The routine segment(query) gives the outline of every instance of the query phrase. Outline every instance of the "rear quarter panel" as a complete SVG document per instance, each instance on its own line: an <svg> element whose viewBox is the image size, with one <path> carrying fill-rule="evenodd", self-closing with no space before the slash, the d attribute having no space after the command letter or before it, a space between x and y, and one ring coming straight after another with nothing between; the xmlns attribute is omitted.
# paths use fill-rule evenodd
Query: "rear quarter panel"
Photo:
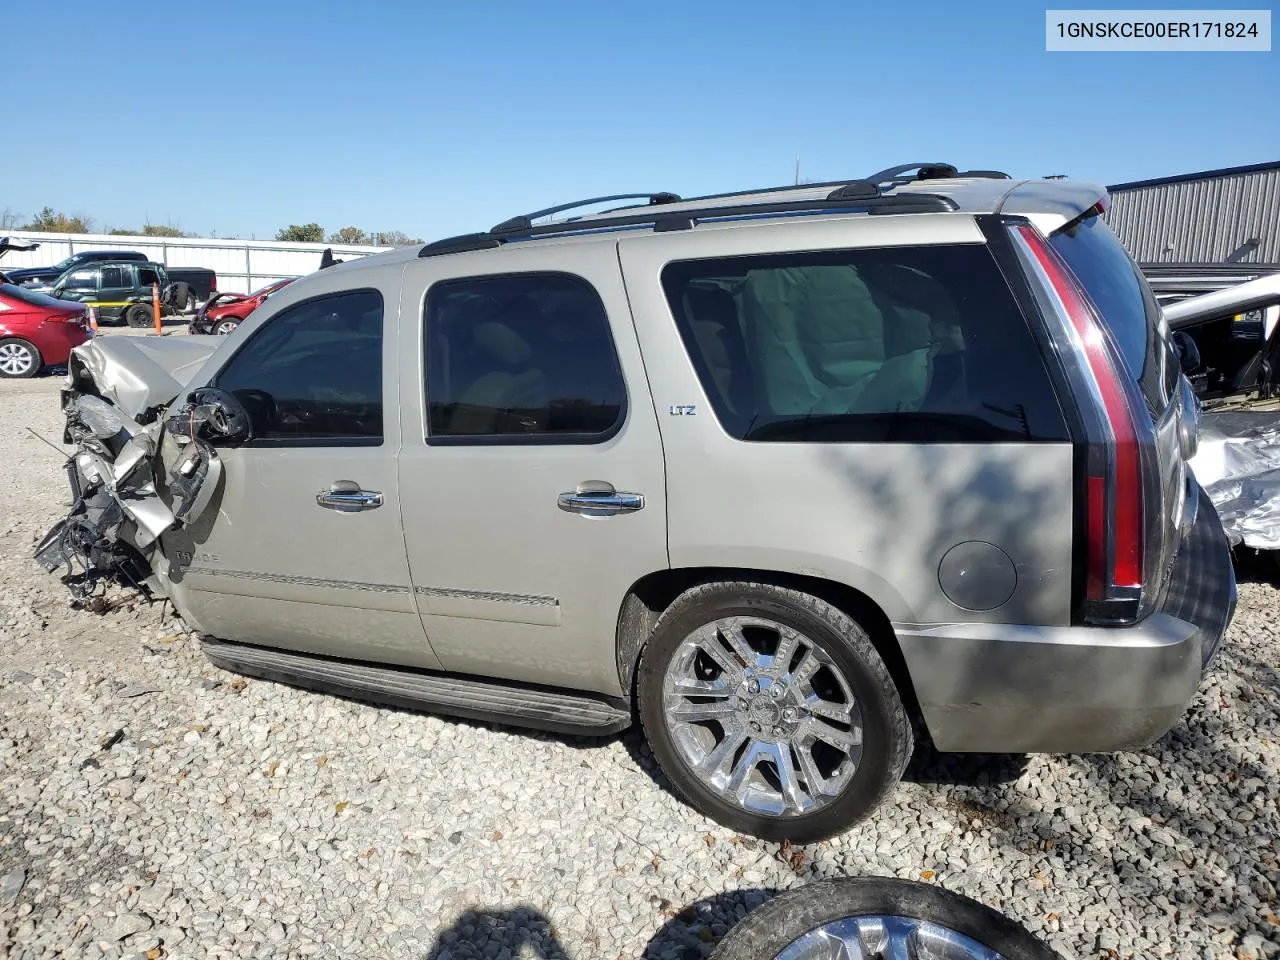
<svg viewBox="0 0 1280 960"><path fill-rule="evenodd" d="M624 272L659 419L667 465L670 557L673 567L730 566L818 577L846 584L868 595L897 624L979 621L1048 624L1067 623L1070 615L1072 528L1072 452L1069 444L893 444L747 443L732 438L721 428L686 352L660 284L660 272L668 261L757 253L913 244L983 242L970 216L919 214L800 223L763 230L729 228L628 238L619 244ZM939 588L938 566L949 549L968 540L996 544L1012 559L1018 579L1010 599L994 609L977 612L955 606ZM671 407L696 407L696 415L672 415Z"/></svg>

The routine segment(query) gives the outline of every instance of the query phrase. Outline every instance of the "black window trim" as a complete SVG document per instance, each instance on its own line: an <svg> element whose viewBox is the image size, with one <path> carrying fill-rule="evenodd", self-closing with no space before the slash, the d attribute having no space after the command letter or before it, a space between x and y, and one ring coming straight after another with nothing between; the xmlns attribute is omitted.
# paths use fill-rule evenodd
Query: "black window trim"
<svg viewBox="0 0 1280 960"><path fill-rule="evenodd" d="M386 443L386 371L384 363L382 373L382 385L384 409L383 428L381 437L281 437L257 438L235 445L239 448L263 449L334 447L341 448L364 447L383 447ZM383 347L385 353L386 331L386 298L382 290L376 287L362 287L329 292L282 306L263 321L221 366L208 381L208 386L217 387L219 377L250 345L254 343L280 314L290 310L326 300L361 293L375 293L382 304L384 329L383 334Z"/></svg>
<svg viewBox="0 0 1280 960"><path fill-rule="evenodd" d="M608 442L618 435L629 419L630 407L629 387L618 350L611 317L598 288L586 277L569 271L543 270L517 270L442 278L431 283L424 293L421 311L422 384L421 393L421 407L424 442L429 446L565 446L598 445ZM428 382L430 363L427 353L429 333L428 320L432 290L451 284L480 281L539 277L566 278L587 288L595 298L603 315L611 347L615 370L623 387L622 400L617 418L609 430L599 433L555 433L533 434L455 435L433 436L430 432L430 388Z"/></svg>
<svg viewBox="0 0 1280 960"><path fill-rule="evenodd" d="M765 252L712 256L680 257L665 261L659 271L659 282L672 322L717 425L724 435L737 443L752 444L814 443L848 445L866 444L879 445L902 443L910 445L955 444L978 445L1016 444L1031 445L1059 445L1071 442L1070 424L1066 419L1049 358L1035 329L1034 315L1028 314L1015 286L1010 283L997 245L993 245L988 231L983 229L983 239L942 243L907 244L906 249L915 246L976 247L985 249L991 256L1001 282L1007 287L1011 298L1045 367L1048 391L1045 398L1052 397L1052 405L1060 420L1061 436L959 440L943 437L912 436L908 439L838 440L824 438L764 439L736 436L724 422L720 401L706 385L713 378L701 351L694 348L686 334L686 322L676 313L668 287L668 270L689 264L760 257L903 249L901 245L793 249ZM932 414L940 418L953 419L952 414ZM859 415L866 419L884 416L880 414ZM981 230L985 218L975 218Z"/></svg>

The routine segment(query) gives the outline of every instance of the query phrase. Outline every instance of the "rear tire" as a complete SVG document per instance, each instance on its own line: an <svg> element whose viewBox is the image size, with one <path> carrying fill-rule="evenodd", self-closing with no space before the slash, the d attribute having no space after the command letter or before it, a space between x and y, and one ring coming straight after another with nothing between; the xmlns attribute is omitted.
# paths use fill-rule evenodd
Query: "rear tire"
<svg viewBox="0 0 1280 960"><path fill-rule="evenodd" d="M812 945L815 956L834 956L831 941L816 932L822 929L831 938L843 936L847 943L862 946L855 923L839 923L858 918L866 919L874 956L899 956L898 952L880 939L886 935L911 935L914 926L915 946L924 956L982 956L973 946L993 951L1005 960L1062 960L1055 952L1015 921L981 903L926 883L870 877L824 881L790 890L760 906L729 932L711 955L711 960L774 960L790 947L789 955L806 956L805 947ZM946 943L947 934L954 936L946 951L920 950L931 941ZM872 918L902 918L907 924L880 925ZM845 947L848 956L873 955ZM955 941L954 935L969 939L970 945Z"/></svg>
<svg viewBox="0 0 1280 960"><path fill-rule="evenodd" d="M677 790L698 810L727 827L768 840L810 843L838 834L870 814L895 787L914 749L911 725L893 680L865 630L843 611L808 594L767 584L730 581L706 584L686 591L664 612L644 650L637 673L639 713L646 736L658 762Z"/></svg>
<svg viewBox="0 0 1280 960"><path fill-rule="evenodd" d="M37 347L25 340L14 338L0 339L0 378L15 379L22 379L34 377L44 365Z"/></svg>
<svg viewBox="0 0 1280 960"><path fill-rule="evenodd" d="M146 328L154 325L154 312L151 306L144 304L136 304L128 308L124 315L127 324L132 327L139 328Z"/></svg>

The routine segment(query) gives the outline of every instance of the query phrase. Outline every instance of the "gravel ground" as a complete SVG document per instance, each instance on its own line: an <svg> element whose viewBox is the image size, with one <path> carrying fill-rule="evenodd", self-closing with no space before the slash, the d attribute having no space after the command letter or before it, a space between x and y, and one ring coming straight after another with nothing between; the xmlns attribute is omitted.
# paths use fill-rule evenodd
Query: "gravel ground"
<svg viewBox="0 0 1280 960"><path fill-rule="evenodd" d="M55 443L61 432L55 377L0 385L0 848L0 957L214 957L679 958L704 957L735 920L774 892L824 876L884 874L939 883L1007 912L1069 957L1280 957L1280 635L1276 589L1261 573L1242 585L1239 612L1218 665L1178 728L1143 754L1014 759L918 756L902 789L867 824L836 840L792 850L734 835L697 815L666 789L634 733L603 742L532 734L384 709L236 677L207 665L193 640L155 606L124 604L101 614L70 610L62 586L28 559L32 543L60 514L66 497L61 454L25 431L28 425Z"/></svg>

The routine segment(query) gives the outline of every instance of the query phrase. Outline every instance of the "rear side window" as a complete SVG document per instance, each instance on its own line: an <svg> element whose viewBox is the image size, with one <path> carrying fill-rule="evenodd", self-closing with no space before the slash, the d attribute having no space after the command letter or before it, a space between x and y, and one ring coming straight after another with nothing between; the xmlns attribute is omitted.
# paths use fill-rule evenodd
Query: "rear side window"
<svg viewBox="0 0 1280 960"><path fill-rule="evenodd" d="M365 290L318 298L289 307L268 320L234 356L217 376L214 385L234 393L250 413L256 443L314 445L378 445L383 437L382 351L384 318L383 298L377 291Z"/></svg>
<svg viewBox="0 0 1280 960"><path fill-rule="evenodd" d="M104 266L101 270L101 286L105 289L122 288L131 285L128 279L128 268L117 266Z"/></svg>
<svg viewBox="0 0 1280 960"><path fill-rule="evenodd" d="M528 273L443 281L429 288L425 309L425 340L429 441L435 443L596 443L611 437L621 425L625 408L625 388L604 306L596 290L583 279L562 273Z"/></svg>
<svg viewBox="0 0 1280 960"><path fill-rule="evenodd" d="M1170 395L1170 372L1178 369L1171 361L1170 348L1159 331L1159 306L1148 285L1126 250L1095 209L1052 235L1049 242L1065 260L1098 309L1102 320L1114 338L1127 368L1139 385L1152 410L1159 412L1165 408Z"/></svg>
<svg viewBox="0 0 1280 960"><path fill-rule="evenodd" d="M666 266L661 279L686 348L721 423L730 436L747 441L902 442L1059 441L1068 435L1037 345L986 245L948 245L911 248L845 250L679 262Z"/></svg>

